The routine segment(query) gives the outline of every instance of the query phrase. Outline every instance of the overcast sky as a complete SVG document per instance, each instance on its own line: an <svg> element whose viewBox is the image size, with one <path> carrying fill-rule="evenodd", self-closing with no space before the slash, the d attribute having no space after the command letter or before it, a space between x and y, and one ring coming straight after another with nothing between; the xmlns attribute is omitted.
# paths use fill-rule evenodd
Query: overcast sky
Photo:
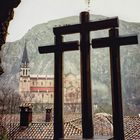
<svg viewBox="0 0 140 140"><path fill-rule="evenodd" d="M10 23L9 29L8 31L9 35L7 37L7 42L12 41L18 40L19 39L31 28L35 25L37 24L44 23L50 20L75 15L79 15L80 12L85 10L86 8L85 0L22 0L21 4L15 10L15 14L14 18ZM119 16L119 18L124 20L126 21L135 22L139 22L140 24L140 0L90 0L93 1L93 2L90 9L91 9L91 13L99 15L110 16L108 17L115 16Z"/></svg>

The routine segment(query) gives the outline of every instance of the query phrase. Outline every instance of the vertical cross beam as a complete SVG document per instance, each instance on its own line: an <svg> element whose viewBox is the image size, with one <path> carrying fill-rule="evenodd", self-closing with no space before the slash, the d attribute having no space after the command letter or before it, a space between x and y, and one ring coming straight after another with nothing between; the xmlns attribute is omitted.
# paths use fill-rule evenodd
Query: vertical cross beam
<svg viewBox="0 0 140 140"><path fill-rule="evenodd" d="M54 139L57 140L60 138L63 138L64 136L63 118L63 90L62 92L63 88L63 84L62 86L63 81L62 77L63 73L63 55L61 51L59 51L59 47L61 47L62 41L62 36L57 35L56 37L55 35L55 44L57 48L58 46L58 50L54 57L55 57L55 68L54 75L55 79L54 84Z"/></svg>
<svg viewBox="0 0 140 140"><path fill-rule="evenodd" d="M94 133L93 129L92 114L92 104L91 87L91 83L90 66L90 33L87 29L85 25L85 24L89 22L89 13L87 12L82 12L80 15L81 24L80 39L80 48L81 72L81 93L82 111L82 122L83 138L93 138L93 133Z"/></svg>
<svg viewBox="0 0 140 140"><path fill-rule="evenodd" d="M123 119L123 115L122 104L122 100L121 83L121 78L120 57L120 47L118 43L114 41L111 45L110 48L110 59L111 75L111 80L112 100L113 116L113 128L114 136L115 140L124 140L124 136ZM109 32L109 37L115 40L116 37L117 39L119 35L118 33L118 29L110 29Z"/></svg>
<svg viewBox="0 0 140 140"><path fill-rule="evenodd" d="M120 64L120 45L125 45L138 44L138 39L137 35L120 37L119 38L119 34L118 29L113 28L109 30L109 37L94 39L92 41L92 47L95 48L110 47L110 59L111 77L112 97L113 118L113 126L114 130L113 131L114 135L114 139L117 140L124 140L124 135L123 120L123 116L122 101L121 84L121 74L120 69L121 71Z"/></svg>

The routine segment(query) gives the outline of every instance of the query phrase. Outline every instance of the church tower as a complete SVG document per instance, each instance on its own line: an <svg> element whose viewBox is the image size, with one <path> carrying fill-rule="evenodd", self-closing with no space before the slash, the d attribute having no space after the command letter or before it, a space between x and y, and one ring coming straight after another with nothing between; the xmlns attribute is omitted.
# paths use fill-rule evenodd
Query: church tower
<svg viewBox="0 0 140 140"><path fill-rule="evenodd" d="M30 71L29 62L27 50L26 46L25 45L22 58L22 62L20 72L20 79L19 88L19 92L23 100L28 102L29 101L30 93Z"/></svg>

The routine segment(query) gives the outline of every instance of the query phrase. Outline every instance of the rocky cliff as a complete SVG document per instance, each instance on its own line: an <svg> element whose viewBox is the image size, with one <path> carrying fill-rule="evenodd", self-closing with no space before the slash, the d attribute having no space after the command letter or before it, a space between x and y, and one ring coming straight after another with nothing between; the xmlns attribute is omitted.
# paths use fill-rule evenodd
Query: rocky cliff
<svg viewBox="0 0 140 140"><path fill-rule="evenodd" d="M37 25L31 29L26 33L24 37L17 41L13 42L9 42L2 46L2 65L5 72L0 78L0 82L3 87L6 86L14 88L16 90L18 90L19 73L20 69L21 61L25 44L26 43L29 58L30 62L31 74L53 74L54 58L53 54L39 54L38 50L38 46L42 46L47 45L54 44L53 27L65 25L70 24L74 24L79 22L79 18L75 16L73 17L69 17L61 19L50 21L47 23ZM129 109L137 111L140 107L140 93L139 95L140 87L140 45L130 45L126 46L122 46L120 50L121 54L121 67L122 85L123 99ZM111 100L107 98L111 96L110 75L109 48L105 48L103 49L92 49L91 56L91 63L92 81L93 93L95 97L97 102L106 100L106 101L111 103ZM76 74L80 74L80 58L79 51L72 52L68 52L64 53L64 72L67 73L71 71ZM123 21L119 21L120 25L119 24L120 35L136 34L140 34L140 23L130 23ZM104 30L91 33L91 38L96 38L101 37L108 36L108 30ZM79 40L79 34L75 34L71 35L64 36L65 41ZM90 20L98 20L106 18L102 16L92 15Z"/></svg>

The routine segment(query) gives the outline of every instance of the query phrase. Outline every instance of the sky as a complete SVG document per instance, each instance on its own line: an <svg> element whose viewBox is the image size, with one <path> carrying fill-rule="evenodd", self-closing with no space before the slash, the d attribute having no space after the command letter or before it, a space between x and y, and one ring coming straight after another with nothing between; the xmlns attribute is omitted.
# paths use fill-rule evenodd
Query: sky
<svg viewBox="0 0 140 140"><path fill-rule="evenodd" d="M45 23L51 20L70 16L77 15L82 11L87 10L87 5L85 1L89 1L87 0L21 0L21 4L14 10L15 12L14 18L10 23L8 31L8 35L6 41L8 42L12 42L18 40L23 37L26 32L34 26L41 23ZM91 14L102 15L110 17L117 16L121 19L131 22L139 22L140 24L140 17L139 12L140 14L140 0L91 0L90 11Z"/></svg>

